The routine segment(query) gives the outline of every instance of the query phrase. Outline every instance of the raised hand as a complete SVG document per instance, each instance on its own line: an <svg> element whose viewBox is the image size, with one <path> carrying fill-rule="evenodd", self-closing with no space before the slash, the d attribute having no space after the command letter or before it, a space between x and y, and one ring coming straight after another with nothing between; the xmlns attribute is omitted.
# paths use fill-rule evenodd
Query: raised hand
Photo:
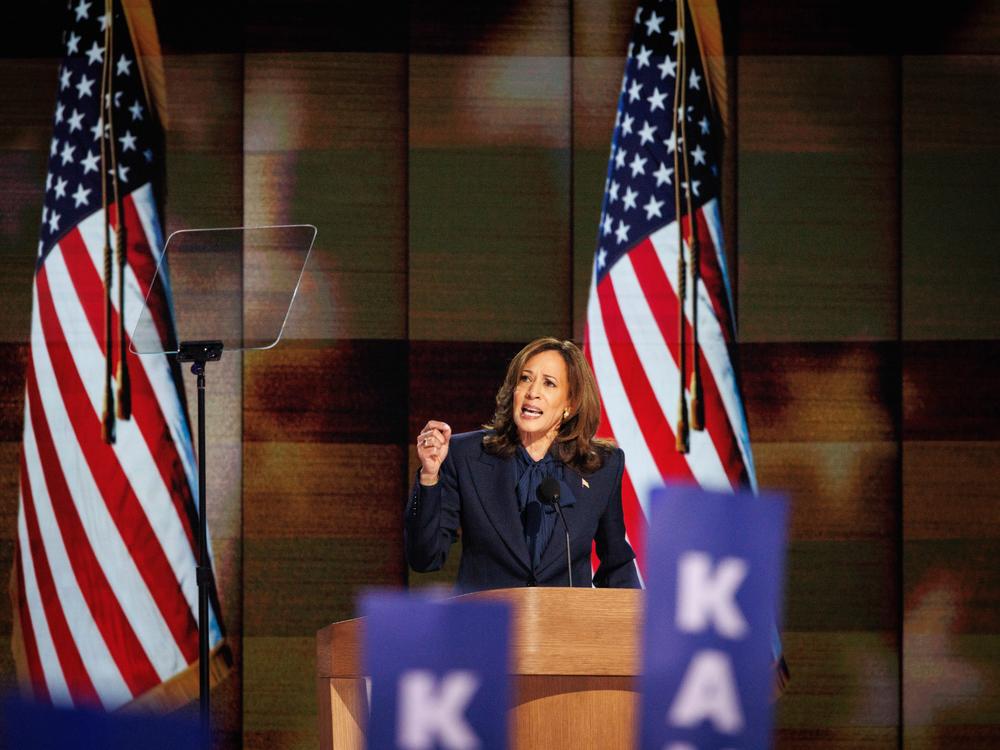
<svg viewBox="0 0 1000 750"><path fill-rule="evenodd" d="M430 420L418 434L416 444L418 457L421 462L420 483L427 485L436 484L441 465L448 453L448 446L452 432L448 424L440 421Z"/></svg>

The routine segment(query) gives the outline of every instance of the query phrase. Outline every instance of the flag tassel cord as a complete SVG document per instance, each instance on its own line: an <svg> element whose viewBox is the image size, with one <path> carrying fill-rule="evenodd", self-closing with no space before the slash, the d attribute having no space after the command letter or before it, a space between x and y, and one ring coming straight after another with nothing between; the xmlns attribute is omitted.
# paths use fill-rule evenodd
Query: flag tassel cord
<svg viewBox="0 0 1000 750"><path fill-rule="evenodd" d="M120 187L115 146L115 125L113 116L114 98L112 89L113 75L112 70L113 52L113 22L109 22L107 32L107 42L104 68L107 76L108 94L102 105L107 109L109 126L108 139L111 149L112 186L116 210L115 256L119 273L118 291L119 295L118 358L116 375L117 397L117 419L128 420L131 414L130 382L126 354L125 315L125 277L127 245L126 227L124 217L124 201ZM112 19L113 0L106 0L106 13Z"/></svg>
<svg viewBox="0 0 1000 750"><path fill-rule="evenodd" d="M100 93L100 116L98 120L100 131L101 196L104 228L104 245L103 249L104 267L103 285L104 289L105 343L105 365L104 400L102 418L102 436L104 441L109 444L114 442L115 417L114 396L111 385L112 379L111 325L111 295L112 261L107 195L107 164L108 160L106 130L108 84L110 29L113 24L109 23L105 31L105 53L102 66L102 75Z"/></svg>
<svg viewBox="0 0 1000 750"><path fill-rule="evenodd" d="M116 166L112 165L115 172L113 179L117 227L115 249L119 275L119 302L118 359L116 376L117 394L117 417L121 420L128 420L131 416L131 387L126 354L125 305L125 286L127 258L127 231L124 212L124 200L120 190ZM111 141L114 145L114 128L113 123L110 130Z"/></svg>
<svg viewBox="0 0 1000 750"><path fill-rule="evenodd" d="M678 119L678 101L682 102L680 106L682 111L684 92L681 83L684 78L685 65L683 51L683 2L677 2L678 41L677 65L679 69L674 82L674 105L672 115L672 136L674 144L673 154L674 168L674 195L678 248L678 282L677 286L678 308L678 366L680 375L679 382L678 414L675 435L675 445L678 453L687 453L689 448L688 435L689 430L687 404L685 390L686 360L686 341L684 321L684 313L686 297L686 277L685 246L682 220L680 186L680 151L682 144L678 131Z"/></svg>
<svg viewBox="0 0 1000 750"><path fill-rule="evenodd" d="M684 172L686 208L686 214L688 218L688 246L690 250L692 313L691 379L690 384L689 421L690 429L700 431L704 429L703 397L699 363L698 316L698 283L700 275L700 246L697 229L697 215L693 209L691 178L689 172L689 159L686 129L686 84L687 79L686 40L682 32L679 42L679 48L682 52L679 56L683 59L682 74L679 79L681 103L679 117L681 136L680 144L677 150L681 150ZM680 30L684 31L685 10L683 2L678 2ZM683 390L684 372L682 368L681 386ZM683 306L679 316L683 324Z"/></svg>
<svg viewBox="0 0 1000 750"><path fill-rule="evenodd" d="M109 444L114 442L116 419L128 420L131 414L130 381L126 357L125 314L125 288L126 248L123 203L119 182L115 145L113 78L112 65L114 41L113 1L105 0L105 11L109 20L104 33L105 49L103 55L99 127L101 125L101 197L104 222L105 360L105 389L102 428L103 439ZM115 266L117 266L119 282L118 294L119 323L117 332L112 331L112 291ZM107 185L109 173L116 212L114 235L114 254L112 254L111 234L112 230ZM114 333L118 334L118 356L117 368L113 368L114 354Z"/></svg>

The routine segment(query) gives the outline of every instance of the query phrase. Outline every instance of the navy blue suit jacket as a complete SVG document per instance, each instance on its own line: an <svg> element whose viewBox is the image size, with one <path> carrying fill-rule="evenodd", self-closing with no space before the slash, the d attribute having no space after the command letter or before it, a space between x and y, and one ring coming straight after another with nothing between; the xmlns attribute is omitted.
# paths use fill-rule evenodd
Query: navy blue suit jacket
<svg viewBox="0 0 1000 750"><path fill-rule="evenodd" d="M436 485L426 488L415 481L406 507L404 532L407 560L414 571L423 572L441 569L461 527L462 554L456 586L463 592L530 585L567 586L565 532L560 521L543 551L538 568L533 571L518 506L512 467L515 458L506 459L487 453L482 446L483 430L453 436ZM601 563L592 581L598 587L638 588L640 584L634 562L634 552L626 540L621 498L624 453L616 448L605 456L603 467L585 476L566 466L563 479L575 495L576 504L562 508L570 535L574 586L591 586L591 544L594 540Z"/></svg>

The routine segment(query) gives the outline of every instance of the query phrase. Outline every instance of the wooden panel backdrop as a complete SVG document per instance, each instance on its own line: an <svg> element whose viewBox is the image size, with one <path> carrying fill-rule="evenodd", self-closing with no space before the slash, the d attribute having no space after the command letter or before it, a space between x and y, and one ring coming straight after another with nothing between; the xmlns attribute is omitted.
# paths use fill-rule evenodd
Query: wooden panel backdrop
<svg viewBox="0 0 1000 750"><path fill-rule="evenodd" d="M581 338L608 146L634 3L596 0L394 4L344 10L314 0L246 4L157 3L170 94L166 229L301 222L315 223L320 232L285 341L275 350L229 356L209 370L209 506L224 614L236 651L239 669L214 699L220 747L303 748L316 746L313 633L327 623L353 616L356 594L367 587L442 584L453 579L458 552L439 575L408 574L401 556L400 511L416 463L410 439L430 416L469 430L489 418L501 371L523 342L540 334ZM1000 9L982 0L931 18L822 0L722 4L728 39L733 134L724 166L725 214L739 319L738 357L761 487L787 489L793 501L784 636L794 681L778 707L778 747L988 747L1000 744L1000 544L998 383L1000 355L998 229ZM32 268L55 91L60 3L41 3L0 49L1 349L7 364L0 375L0 572L10 567L16 518L18 460ZM10 606L0 603L0 676L11 682Z"/></svg>

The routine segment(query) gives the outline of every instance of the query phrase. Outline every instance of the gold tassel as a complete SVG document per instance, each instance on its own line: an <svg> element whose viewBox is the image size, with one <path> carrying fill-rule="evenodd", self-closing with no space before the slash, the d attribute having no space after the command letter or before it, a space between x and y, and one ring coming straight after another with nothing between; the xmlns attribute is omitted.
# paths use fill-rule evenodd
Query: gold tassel
<svg viewBox="0 0 1000 750"><path fill-rule="evenodd" d="M131 416L130 378L127 364L123 355L119 360L116 374L117 396L117 418L123 420L129 420Z"/></svg>
<svg viewBox="0 0 1000 750"><path fill-rule="evenodd" d="M695 364L692 372L690 389L691 395L690 407L691 415L690 419L691 425L691 429L699 431L704 430L704 413L703 396L698 366Z"/></svg>
<svg viewBox="0 0 1000 750"><path fill-rule="evenodd" d="M106 382L104 404L102 418L102 438L106 444L111 444L115 442L115 426L114 399L111 387L110 376Z"/></svg>
<svg viewBox="0 0 1000 750"><path fill-rule="evenodd" d="M686 371L686 345L684 331L684 304L686 293L686 270L684 256L684 244L682 241L679 248L678 261L679 339L679 396L678 419L676 431L676 450L680 453L687 453L689 449L689 429L688 412L685 391L684 375Z"/></svg>
<svg viewBox="0 0 1000 750"><path fill-rule="evenodd" d="M130 379L127 358L127 346L125 326L125 273L127 262L126 256L127 250L122 205L120 200L117 207L117 218L118 230L116 236L116 249L119 271L119 355L116 375L117 391L117 415L119 419L127 420L131 418L131 396Z"/></svg>
<svg viewBox="0 0 1000 750"><path fill-rule="evenodd" d="M676 430L676 441L675 448L678 453L687 454L689 450L687 415L687 411L684 396L682 393L680 400L679 407L679 417Z"/></svg>
<svg viewBox="0 0 1000 750"><path fill-rule="evenodd" d="M106 240L104 250L104 261L105 323L105 389L102 422L102 438L108 445L115 442L115 400L112 388L112 370L113 346L111 316L111 292L112 258L110 244ZM107 221L107 213L105 209L105 221Z"/></svg>
<svg viewBox="0 0 1000 750"><path fill-rule="evenodd" d="M690 407L691 414L690 419L692 429L700 431L704 429L704 404L702 386L700 374L699 339L699 324L697 290L699 277L700 251L696 233L696 217L695 213L689 213L691 228L691 269L693 293L692 318L692 370L690 386L690 392L691 396Z"/></svg>

